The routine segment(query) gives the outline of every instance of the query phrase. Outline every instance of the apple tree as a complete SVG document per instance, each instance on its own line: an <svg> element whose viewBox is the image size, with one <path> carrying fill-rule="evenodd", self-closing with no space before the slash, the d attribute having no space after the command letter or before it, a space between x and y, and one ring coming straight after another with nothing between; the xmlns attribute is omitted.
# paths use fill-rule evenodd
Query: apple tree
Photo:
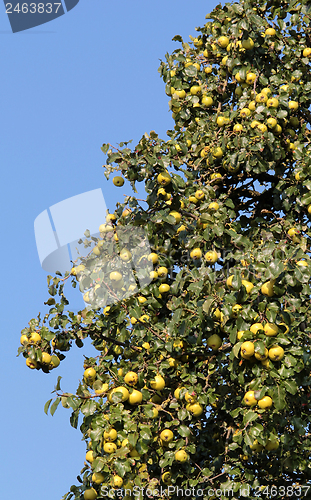
<svg viewBox="0 0 311 500"><path fill-rule="evenodd" d="M144 135L136 146L104 144L106 178L118 171L114 184L121 187L124 178L130 182L134 191L103 220L99 238L85 236L89 254L64 275L48 276L49 311L44 318L32 319L22 333L20 349L29 367L46 372L56 368L74 341L80 348L88 336L94 345L94 357L86 358L76 393L63 392L58 378L55 399L47 402L45 409L53 414L59 403L71 410L70 425L80 428L86 444L86 457L81 457L81 474L64 499L89 500L118 497L122 489L125 498L162 497L178 498L181 490L190 498L304 498L310 495L311 413L310 408L311 378L310 340L311 328L310 285L311 147L310 143L311 65L311 9L308 0L243 1L216 7L188 44L176 35L178 47L159 67L175 125L162 141L154 131ZM148 270L149 283L139 289L124 276L138 246L132 239L139 228L147 233L150 249L138 257L143 268ZM69 311L63 287L69 281L82 290L87 307L77 313ZM136 199L136 184L144 181L146 201ZM120 241L121 229L128 236Z"/></svg>

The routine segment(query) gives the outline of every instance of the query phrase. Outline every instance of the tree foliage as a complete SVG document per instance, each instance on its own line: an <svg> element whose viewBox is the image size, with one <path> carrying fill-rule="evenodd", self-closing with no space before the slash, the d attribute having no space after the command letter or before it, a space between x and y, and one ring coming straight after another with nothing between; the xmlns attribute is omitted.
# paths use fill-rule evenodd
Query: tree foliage
<svg viewBox="0 0 311 500"><path fill-rule="evenodd" d="M310 478L310 317L310 229L311 201L310 116L311 93L310 70L311 46L310 7L308 1L243 1L216 7L188 44L178 35L174 39L182 44L159 67L175 123L165 142L153 131L145 135L132 150L127 142L114 147L106 143L101 148L107 156L105 171L107 179L115 170L132 184L134 194L119 204L101 228L101 237L84 241L91 253L64 276L48 276L50 311L44 318L30 321L20 348L29 366L48 372L58 360L74 341L80 348L89 336L98 352L84 362L84 375L75 394L63 393L57 381L56 399L48 401L44 411L53 413L59 403L71 410L70 424L77 428L79 415L83 418L80 428L86 443L87 456L78 481L64 497L77 499L117 497L117 488L158 490L170 488L170 498L177 498L177 487L189 492L191 498L256 498L260 495L269 498L306 497ZM131 295L124 280L110 279L112 271L123 273L126 266L114 268L113 257L124 249L118 243L118 230L129 231L127 240L133 249L132 233L136 227L146 231L153 255L143 254L138 257L153 265L152 283ZM69 279L83 291L85 301L111 304L105 307L89 307L76 314L68 310L63 286ZM146 205L135 198L136 183L145 181Z"/></svg>

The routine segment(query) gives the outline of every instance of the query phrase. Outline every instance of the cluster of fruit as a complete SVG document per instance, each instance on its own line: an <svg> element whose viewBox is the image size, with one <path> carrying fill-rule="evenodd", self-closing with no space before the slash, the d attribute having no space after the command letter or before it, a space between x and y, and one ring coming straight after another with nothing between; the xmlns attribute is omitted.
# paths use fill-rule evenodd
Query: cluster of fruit
<svg viewBox="0 0 311 500"><path fill-rule="evenodd" d="M23 347L21 351L26 358L26 365L31 369L41 369L46 372L58 367L60 363L60 358L55 353L51 354L51 349L50 344L45 341L42 342L41 336L38 332L34 331L27 334L25 333L21 334L20 342ZM60 342L53 339L52 344L53 349L57 349L62 350L65 346L65 342Z"/></svg>
<svg viewBox="0 0 311 500"><path fill-rule="evenodd" d="M133 466L142 468L140 461L147 460L147 453L139 453L134 444L133 435L123 428L121 422L115 423L116 429L109 423L112 413L109 409L109 405L117 406L123 404L129 411L131 407L135 409L139 406L143 409L150 409L145 414L145 418L157 419L159 412L164 410L159 404L161 400L161 393L165 388L170 390L165 379L160 374L156 375L141 391L135 388L138 383L138 374L132 370L124 374L122 368L118 368L118 377L123 380L123 385L115 385L115 381L111 378L109 383L103 383L97 378L97 373L93 366L85 369L83 378L86 385L93 388L95 392L95 397L107 397L108 410L103 414L107 424L99 443L91 440L88 443L88 450L86 454L86 461L95 469L99 459L106 459L105 463L112 464L114 457L128 457L133 460ZM131 482L127 480L126 476L120 477L116 472L107 474L94 470L90 476L91 488L87 488L84 492L84 499L97 498L97 492L96 487L103 484L116 488L132 489ZM153 438L153 443L160 446L164 449L174 450L174 462L179 463L188 462L190 457L184 449L179 447L174 447L174 441L178 442L173 432L169 427L159 430ZM185 387L181 386L174 390L173 396L180 404L184 400L186 404L186 409L193 417L198 418L203 414L204 408L198 401L197 395L193 390L189 390ZM148 388L154 391L154 396L143 404L143 391ZM162 471L161 479L164 484L170 484L171 471ZM132 420L134 423L135 417L132 413Z"/></svg>

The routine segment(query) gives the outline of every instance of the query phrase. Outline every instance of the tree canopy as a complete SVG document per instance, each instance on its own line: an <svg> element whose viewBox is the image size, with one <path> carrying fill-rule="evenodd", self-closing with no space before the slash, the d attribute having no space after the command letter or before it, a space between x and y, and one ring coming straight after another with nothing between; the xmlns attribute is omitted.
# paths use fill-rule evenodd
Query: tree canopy
<svg viewBox="0 0 311 500"><path fill-rule="evenodd" d="M82 415L81 431L86 444L86 458L77 483L63 499L89 500L118 497L122 489L127 499L147 496L177 498L181 491L189 498L305 498L311 485L310 394L311 379L310 340L310 240L311 193L310 124L311 85L310 76L311 46L310 4L306 0L244 1L218 6L207 17L207 21L187 43L178 35L173 39L181 44L159 67L175 125L164 141L152 130L132 149L129 142L101 146L107 157L104 167L107 178L117 170L114 185L121 186L125 177L131 184L134 192L103 219L98 239L86 232L84 244L90 251L64 275L48 276L49 312L42 318L32 319L22 333L20 349L29 367L47 372L57 367L74 341L81 348L84 338L90 337L94 345L94 357L86 358L80 383L74 395L62 391L58 377L55 399L48 400L44 410L53 414L59 403L71 410L70 423L75 428ZM68 280L84 294L85 310L71 313L63 288ZM144 181L146 202L136 199L136 184Z"/></svg>

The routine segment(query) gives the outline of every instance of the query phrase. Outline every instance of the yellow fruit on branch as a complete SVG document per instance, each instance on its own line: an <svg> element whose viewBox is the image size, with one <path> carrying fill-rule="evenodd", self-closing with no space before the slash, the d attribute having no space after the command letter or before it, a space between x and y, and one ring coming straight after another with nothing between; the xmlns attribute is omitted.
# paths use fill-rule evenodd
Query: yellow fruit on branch
<svg viewBox="0 0 311 500"><path fill-rule="evenodd" d="M255 406L253 405L257 404L257 399L255 398L254 391L248 391L244 396L244 401L247 406Z"/></svg>
<svg viewBox="0 0 311 500"><path fill-rule="evenodd" d="M241 346L241 354L242 352L245 357L250 357L254 354L255 348L254 343L250 341L245 341Z"/></svg>
<svg viewBox="0 0 311 500"><path fill-rule="evenodd" d="M164 429L160 434L160 439L161 439L163 443L167 444L171 442L172 441L174 437L173 432L169 429Z"/></svg>
<svg viewBox="0 0 311 500"><path fill-rule="evenodd" d="M273 361L280 361L284 356L284 351L282 347L280 346L275 346L269 349L269 358Z"/></svg>
<svg viewBox="0 0 311 500"><path fill-rule="evenodd" d="M88 488L90 489L86 489L83 494L84 500L96 500L97 498L97 493L95 489L93 488Z"/></svg>
<svg viewBox="0 0 311 500"><path fill-rule="evenodd" d="M156 375L158 376L155 376L154 380L151 380L150 383L151 388L157 391L161 391L165 386L165 382L164 378L160 375Z"/></svg>
<svg viewBox="0 0 311 500"><path fill-rule="evenodd" d="M190 256L193 260L197 260L201 258L202 256L202 252L200 248L195 248L190 252Z"/></svg>
<svg viewBox="0 0 311 500"><path fill-rule="evenodd" d="M258 405L261 409L270 408L272 406L273 402L271 397L267 396L266 396L259 400L258 401Z"/></svg>
<svg viewBox="0 0 311 500"><path fill-rule="evenodd" d="M180 450L175 453L175 460L182 463L188 461L189 457L185 450Z"/></svg>
<svg viewBox="0 0 311 500"><path fill-rule="evenodd" d="M209 337L208 338L206 342L207 346L211 348L215 351L219 349L222 344L222 339L216 334L214 334Z"/></svg>
<svg viewBox="0 0 311 500"><path fill-rule="evenodd" d="M266 296L271 297L274 295L274 289L273 284L274 286L274 280L271 280L265 283L261 286L261 293Z"/></svg>
<svg viewBox="0 0 311 500"><path fill-rule="evenodd" d="M266 323L264 327L265 334L268 336L275 336L277 335L279 330L278 326L272 323Z"/></svg>
<svg viewBox="0 0 311 500"><path fill-rule="evenodd" d="M124 184L124 180L121 176L117 176L113 178L113 184L118 187L122 187Z"/></svg>
<svg viewBox="0 0 311 500"><path fill-rule="evenodd" d="M129 371L124 377L124 381L129 385L136 385L138 381L138 377L137 373L133 372L134 371Z"/></svg>

